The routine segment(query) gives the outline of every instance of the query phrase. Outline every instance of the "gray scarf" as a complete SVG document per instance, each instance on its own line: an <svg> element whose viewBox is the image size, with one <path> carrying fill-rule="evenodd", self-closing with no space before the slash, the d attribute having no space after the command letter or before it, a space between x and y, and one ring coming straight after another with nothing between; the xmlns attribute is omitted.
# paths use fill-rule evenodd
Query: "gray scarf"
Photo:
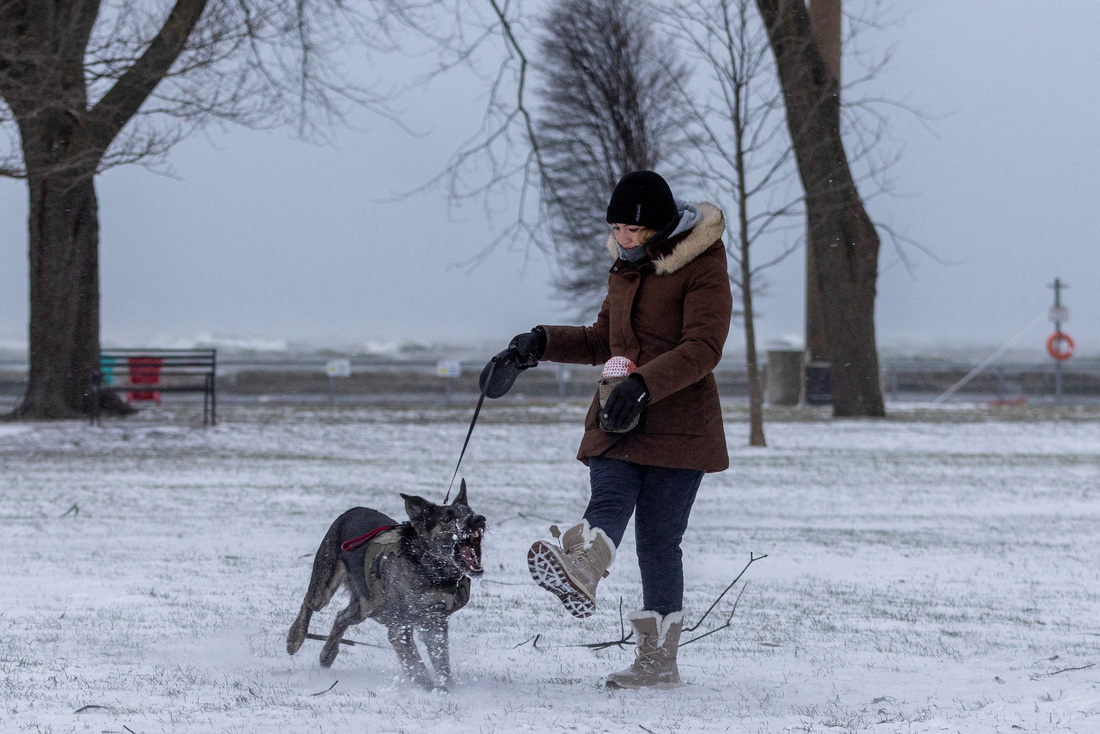
<svg viewBox="0 0 1100 734"><path fill-rule="evenodd" d="M616 242L618 249L620 258L628 262L636 263L647 257L645 246L640 245L630 249L625 248Z"/></svg>
<svg viewBox="0 0 1100 734"><path fill-rule="evenodd" d="M702 221L702 213L694 204L677 199L676 203L678 211L678 222L667 237L672 237L692 229L695 225ZM628 250L616 242L620 258L628 262L637 263L647 256L646 246L638 246Z"/></svg>

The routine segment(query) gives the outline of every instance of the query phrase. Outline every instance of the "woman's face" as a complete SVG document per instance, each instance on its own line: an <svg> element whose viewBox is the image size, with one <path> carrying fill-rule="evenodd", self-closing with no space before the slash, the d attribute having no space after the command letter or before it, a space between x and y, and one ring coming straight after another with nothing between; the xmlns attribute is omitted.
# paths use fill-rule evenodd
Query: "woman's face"
<svg viewBox="0 0 1100 734"><path fill-rule="evenodd" d="M613 233L617 243L625 249L629 250L640 245L639 236L644 228L640 226L617 223L613 225Z"/></svg>

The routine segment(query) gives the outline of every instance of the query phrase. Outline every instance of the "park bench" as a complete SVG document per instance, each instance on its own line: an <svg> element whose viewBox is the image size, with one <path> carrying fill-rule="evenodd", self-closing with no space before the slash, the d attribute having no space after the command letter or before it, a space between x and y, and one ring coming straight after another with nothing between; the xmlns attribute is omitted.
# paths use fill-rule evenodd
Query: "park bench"
<svg viewBox="0 0 1100 734"><path fill-rule="evenodd" d="M92 422L99 423L101 392L125 393L125 402L154 401L159 405L162 393L203 392L203 425L214 425L216 421L216 349L108 349L100 351L99 370L91 376Z"/></svg>

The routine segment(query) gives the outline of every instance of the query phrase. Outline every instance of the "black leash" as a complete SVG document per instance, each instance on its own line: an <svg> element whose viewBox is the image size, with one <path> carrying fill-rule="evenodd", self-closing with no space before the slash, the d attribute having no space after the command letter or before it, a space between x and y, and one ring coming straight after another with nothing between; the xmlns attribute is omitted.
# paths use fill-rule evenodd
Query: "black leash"
<svg viewBox="0 0 1100 734"><path fill-rule="evenodd" d="M467 448L474 428L491 382L492 375L498 362L495 356L490 362L487 376L484 382L484 386L481 391L456 467L448 488L444 502L445 505L449 500L449 495L463 458Z"/></svg>

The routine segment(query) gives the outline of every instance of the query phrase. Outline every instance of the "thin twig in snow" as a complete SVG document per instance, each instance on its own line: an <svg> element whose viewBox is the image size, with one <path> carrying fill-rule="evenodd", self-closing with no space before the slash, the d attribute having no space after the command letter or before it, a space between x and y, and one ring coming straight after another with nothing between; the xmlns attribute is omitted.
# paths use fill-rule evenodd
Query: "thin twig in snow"
<svg viewBox="0 0 1100 734"><path fill-rule="evenodd" d="M731 626L731 621L735 613L741 597L747 587L747 582L742 588L735 600L733 607L730 612L725 623L719 627L713 629L709 631L688 640L680 643L680 648L693 642L708 636Z"/></svg>
<svg viewBox="0 0 1100 734"><path fill-rule="evenodd" d="M738 575L717 598L702 616L695 625L684 629L688 632L693 632L701 626L703 622L715 607L744 574L753 563L767 557L767 554L756 556L750 552L750 560Z"/></svg>
<svg viewBox="0 0 1100 734"><path fill-rule="evenodd" d="M532 647L537 650L538 649L537 644L542 634L537 634L532 637L514 646L512 649L516 649L527 644L528 642L532 642Z"/></svg>
<svg viewBox="0 0 1100 734"><path fill-rule="evenodd" d="M1071 667L1045 674L1047 676L1053 676L1061 673L1073 671L1084 670L1089 669L1095 667L1095 663L1087 665L1078 667Z"/></svg>
<svg viewBox="0 0 1100 734"><path fill-rule="evenodd" d="M330 687L322 691L316 693L310 694L311 697L320 696L332 690L338 682L336 679Z"/></svg>
<svg viewBox="0 0 1100 734"><path fill-rule="evenodd" d="M619 640L577 645L574 647L582 647L595 650L600 650L614 646L623 647L630 641L633 636L633 630L629 633L626 632L623 616L623 600L620 596L619 605L619 612L621 635Z"/></svg>
<svg viewBox="0 0 1100 734"><path fill-rule="evenodd" d="M627 635L625 631L625 626L623 616L623 599L620 595L619 604L619 615L620 623L621 639L625 641L627 639Z"/></svg>
<svg viewBox="0 0 1100 734"><path fill-rule="evenodd" d="M767 557L767 553L759 556L750 552L750 560L736 577L723 591L710 606L694 626L682 628L686 632L693 632L698 629L719 603L735 584L740 580L751 565L757 561ZM596 650L600 650L615 646L623 647L630 641L634 632L626 633L623 621L622 604L622 598L620 597L619 611L620 619L621 637L617 640L583 644L574 646ZM681 647L727 628L731 626L732 621L741 597L745 590L746 584L741 589L726 620L722 625L681 643Z"/></svg>

